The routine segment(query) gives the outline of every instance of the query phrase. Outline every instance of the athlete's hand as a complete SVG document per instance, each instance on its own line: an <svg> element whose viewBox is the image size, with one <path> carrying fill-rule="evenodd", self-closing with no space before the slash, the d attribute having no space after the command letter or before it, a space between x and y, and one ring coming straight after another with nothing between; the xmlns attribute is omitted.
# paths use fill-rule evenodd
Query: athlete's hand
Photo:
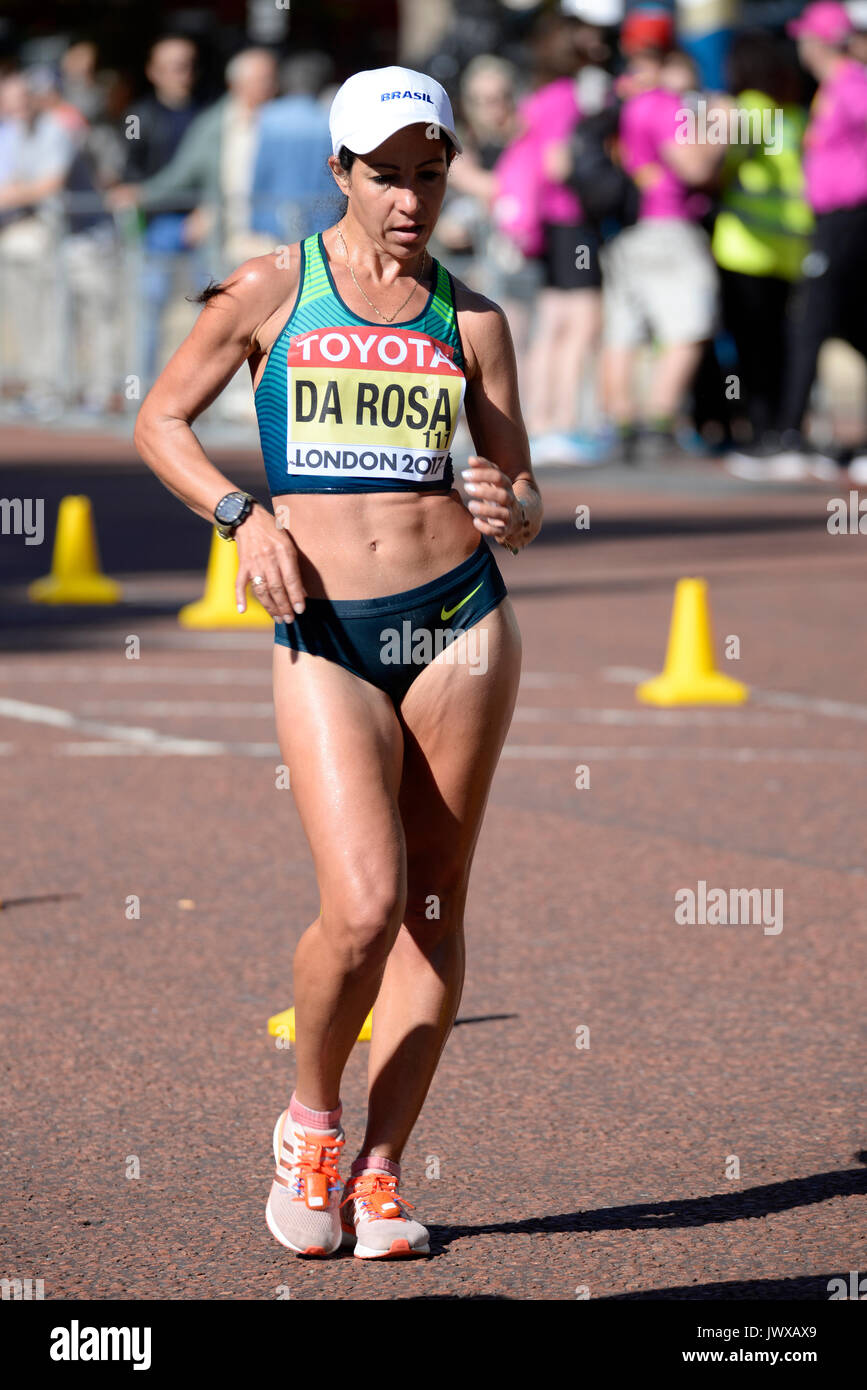
<svg viewBox="0 0 867 1390"><path fill-rule="evenodd" d="M253 593L276 621L294 622L293 608L296 613L304 612L306 594L301 578L297 550L287 530L282 528L273 514L260 504L256 504L235 532L239 563L236 584L236 600L239 613L246 610L246 586L250 582ZM251 584L256 575L265 578L266 584Z"/></svg>
<svg viewBox="0 0 867 1390"><path fill-rule="evenodd" d="M462 471L465 489L469 495L468 509L473 515L473 525L485 535L494 537L503 544L508 544L510 537L523 531L523 521L521 508L508 477L491 460L478 456L471 456L468 461L469 467Z"/></svg>

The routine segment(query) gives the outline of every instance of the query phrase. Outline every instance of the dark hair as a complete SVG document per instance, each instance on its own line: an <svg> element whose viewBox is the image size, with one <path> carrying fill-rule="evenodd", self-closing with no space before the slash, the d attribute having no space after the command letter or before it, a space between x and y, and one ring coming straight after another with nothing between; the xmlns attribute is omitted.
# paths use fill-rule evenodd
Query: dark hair
<svg viewBox="0 0 867 1390"><path fill-rule="evenodd" d="M793 68L787 52L782 43L776 36L766 31L754 29L742 31L733 41L727 60L727 74L731 91L736 94L749 89L761 91L780 103L793 100L791 79Z"/></svg>
<svg viewBox="0 0 867 1390"><path fill-rule="evenodd" d="M195 303L204 304L214 297L224 292L229 287L223 282L212 278L200 293L194 296L185 296L188 302Z"/></svg>
<svg viewBox="0 0 867 1390"><path fill-rule="evenodd" d="M190 34L179 31L169 30L159 35L150 42L147 49L145 63L149 64L157 47L168 42L182 42L191 46L194 51L197 64L201 56L197 40Z"/></svg>
<svg viewBox="0 0 867 1390"><path fill-rule="evenodd" d="M359 156L347 147L342 145L338 157L341 168L348 173ZM457 152L455 144L448 134L442 132L440 137L444 144L448 164Z"/></svg>

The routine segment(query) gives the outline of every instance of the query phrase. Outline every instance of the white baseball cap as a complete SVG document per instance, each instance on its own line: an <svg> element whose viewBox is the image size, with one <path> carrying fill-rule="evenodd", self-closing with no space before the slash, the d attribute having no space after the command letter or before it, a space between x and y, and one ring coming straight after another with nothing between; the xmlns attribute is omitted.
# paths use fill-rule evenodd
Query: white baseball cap
<svg viewBox="0 0 867 1390"><path fill-rule="evenodd" d="M332 102L329 121L333 152L337 156L344 145L356 154L364 155L375 149L396 132L412 124L423 123L436 127L451 139L460 154L462 147L454 128L454 117L449 97L441 84L425 74L399 65L357 72L342 84Z"/></svg>
<svg viewBox="0 0 867 1390"><path fill-rule="evenodd" d="M561 11L564 15L579 19L590 25L601 27L613 27L619 25L624 16L625 6L624 0L561 0Z"/></svg>

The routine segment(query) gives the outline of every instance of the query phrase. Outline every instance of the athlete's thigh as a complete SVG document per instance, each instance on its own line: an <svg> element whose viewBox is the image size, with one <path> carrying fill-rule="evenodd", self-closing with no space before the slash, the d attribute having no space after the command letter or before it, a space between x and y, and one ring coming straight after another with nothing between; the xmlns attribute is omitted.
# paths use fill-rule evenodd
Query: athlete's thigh
<svg viewBox="0 0 867 1390"><path fill-rule="evenodd" d="M295 652L275 643L273 672L276 725L281 754L289 770L291 788L312 853L323 900L331 889L337 897L375 890L379 897L404 876L404 846L397 801L402 767L403 735L391 700L380 690L325 658Z"/></svg>
<svg viewBox="0 0 867 1390"><path fill-rule="evenodd" d="M448 662L449 647L414 680L399 710L405 729L404 769L400 792L400 807L406 841L410 898L444 878L452 879L469 866L498 758L510 724L520 675L521 639L511 602L507 599L456 641L454 659Z"/></svg>

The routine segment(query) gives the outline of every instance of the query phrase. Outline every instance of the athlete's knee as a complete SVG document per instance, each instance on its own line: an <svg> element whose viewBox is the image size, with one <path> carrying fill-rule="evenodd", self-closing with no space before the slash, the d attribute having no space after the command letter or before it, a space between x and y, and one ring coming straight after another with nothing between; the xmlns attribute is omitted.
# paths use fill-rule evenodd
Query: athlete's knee
<svg viewBox="0 0 867 1390"><path fill-rule="evenodd" d="M459 930L463 922L468 880L468 866L463 860L450 865L438 865L435 877L431 876L426 884L423 871L411 880L403 919L407 928L417 941L435 942Z"/></svg>
<svg viewBox="0 0 867 1390"><path fill-rule="evenodd" d="M394 877L374 883L366 879L347 885L337 894L323 901L322 924L329 941L348 972L371 968L383 964L393 944L403 916L405 895L398 880Z"/></svg>

